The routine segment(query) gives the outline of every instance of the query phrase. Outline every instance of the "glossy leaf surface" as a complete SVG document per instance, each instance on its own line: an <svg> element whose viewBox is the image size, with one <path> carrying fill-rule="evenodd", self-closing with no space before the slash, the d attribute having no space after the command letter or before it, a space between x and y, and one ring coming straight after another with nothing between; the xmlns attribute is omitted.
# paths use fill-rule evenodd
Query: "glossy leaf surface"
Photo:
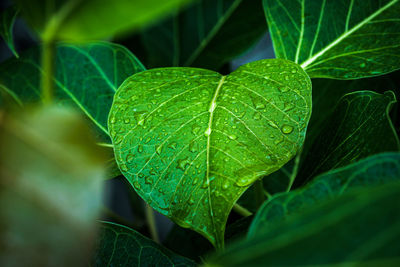
<svg viewBox="0 0 400 267"><path fill-rule="evenodd" d="M101 141L110 143L107 128L107 118L115 92L120 85L127 77L144 69L143 65L125 48L115 44L99 42L82 45L60 44L57 48L55 79L55 97L57 102L62 105L71 105L76 107L84 113L93 124L94 128L98 133ZM21 104L40 101L40 76L41 68L39 63L40 59L40 54L39 49L34 49L21 54L20 59L11 59L0 65L0 83L7 88L17 99L16 101Z"/></svg>
<svg viewBox="0 0 400 267"><path fill-rule="evenodd" d="M175 254L162 246L143 236L139 233L131 229L121 225L105 222L101 222L100 235L92 262L91 266L170 266L174 267L181 266L195 266L194 262L181 256Z"/></svg>
<svg viewBox="0 0 400 267"><path fill-rule="evenodd" d="M111 37L116 34L120 34L127 31L136 29L145 25L167 14L190 0L171 0L167 1L161 0L115 0L111 1L107 0L60 0L56 1L50 0L17 0L23 14L27 20L39 33L44 38L51 37L60 40L91 40Z"/></svg>
<svg viewBox="0 0 400 267"><path fill-rule="evenodd" d="M286 60L276 59L256 61L245 65L226 77L209 70L189 68L175 68L155 69L136 74L125 81L115 96L109 119L109 128L114 146L117 163L125 177L129 180L136 190L153 208L172 219L181 226L192 228L205 236L217 247L223 247L223 235L228 214L236 200L257 179L278 169L294 156L303 142L311 108L311 84L307 75L298 65Z"/></svg>
<svg viewBox="0 0 400 267"><path fill-rule="evenodd" d="M3 39L14 55L16 57L18 57L18 54L16 50L14 45L13 30L14 25L16 17L17 17L18 11L12 7L9 7L1 13L0 14L0 35Z"/></svg>
<svg viewBox="0 0 400 267"><path fill-rule="evenodd" d="M0 109L0 202L2 206L0 210L0 248L0 266L58 266L78 266L87 260L87 253L91 248L96 228L96 223L102 204L103 182L105 172L104 167L104 151L99 147L95 145L95 140L82 116L66 108L48 106L32 108L11 114Z"/></svg>
<svg viewBox="0 0 400 267"><path fill-rule="evenodd" d="M248 236L253 238L260 230L267 229L273 223L284 219L289 215L301 212L308 207L324 201L328 199L334 198L353 188L360 187L374 186L400 180L400 153L385 153L372 156L347 166L327 172L313 179L313 181L305 187L291 192L280 194L265 202L258 211L251 225Z"/></svg>
<svg viewBox="0 0 400 267"><path fill-rule="evenodd" d="M400 262L398 255L400 247L398 240L400 236L400 215L397 204L400 200L400 183L396 182L380 187L370 187L348 192L335 199L306 210L302 213L290 217L287 221L276 223L264 231L259 231L256 236L239 242L208 260L209 266L263 266L267 264L273 266L290 266L294 265L309 266L347 265L356 266L397 266Z"/></svg>
<svg viewBox="0 0 400 267"><path fill-rule="evenodd" d="M221 66L228 61L246 50L256 42L267 29L261 1L231 0L203 0L195 3L181 12L170 17L145 31L142 35L142 39L147 51L148 58L147 67L191 66L217 70Z"/></svg>
<svg viewBox="0 0 400 267"><path fill-rule="evenodd" d="M310 0L293 1L289 0L264 0L264 7L274 46L276 57L290 59L301 65L311 77L322 77L342 79L352 79L379 75L393 71L400 68L400 0L339 0L335 1L321 0L314 1Z"/></svg>
<svg viewBox="0 0 400 267"><path fill-rule="evenodd" d="M294 183L295 188L309 181L313 177L327 171L353 163L360 159L364 158L377 153L393 151L399 151L399 141L388 114L396 100L393 92L389 91L384 94L381 94L370 91L360 91L348 94L341 98L331 115L326 118L326 122L320 131L304 158L298 174Z"/></svg>

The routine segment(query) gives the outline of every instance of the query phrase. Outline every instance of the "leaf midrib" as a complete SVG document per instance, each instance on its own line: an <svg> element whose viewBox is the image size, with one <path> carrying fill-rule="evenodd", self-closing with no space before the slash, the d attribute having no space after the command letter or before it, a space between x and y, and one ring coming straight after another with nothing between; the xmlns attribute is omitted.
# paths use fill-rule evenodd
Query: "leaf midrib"
<svg viewBox="0 0 400 267"><path fill-rule="evenodd" d="M370 21L374 18L379 15L390 7L394 4L398 2L398 0L392 0L392 1L388 3L384 6L359 23L348 31L345 32L331 43L319 52L312 57L303 62L301 65L302 68L305 69L317 59L323 55L326 52L337 45L339 43L347 37L359 29Z"/></svg>

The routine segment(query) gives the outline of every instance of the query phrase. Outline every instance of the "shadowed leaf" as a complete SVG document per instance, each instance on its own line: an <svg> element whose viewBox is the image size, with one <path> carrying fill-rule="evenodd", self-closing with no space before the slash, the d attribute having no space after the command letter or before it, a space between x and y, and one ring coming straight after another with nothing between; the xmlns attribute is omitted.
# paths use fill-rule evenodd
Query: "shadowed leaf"
<svg viewBox="0 0 400 267"><path fill-rule="evenodd" d="M353 188L360 187L374 186L395 181L400 179L400 153L386 153L372 156L345 167L333 170L314 178L312 182L305 187L288 193L279 194L268 201L264 202L263 206L259 209L251 225L248 236L255 237L260 229L267 229L272 224L280 220L284 220L288 215L298 213L310 206L328 199L334 198Z"/></svg>
<svg viewBox="0 0 400 267"><path fill-rule="evenodd" d="M107 222L102 222L100 230L101 230L96 249L92 261L92 266L167 266L176 267L195 266L196 264L191 260L175 254L162 246L147 238L135 231L124 226Z"/></svg>

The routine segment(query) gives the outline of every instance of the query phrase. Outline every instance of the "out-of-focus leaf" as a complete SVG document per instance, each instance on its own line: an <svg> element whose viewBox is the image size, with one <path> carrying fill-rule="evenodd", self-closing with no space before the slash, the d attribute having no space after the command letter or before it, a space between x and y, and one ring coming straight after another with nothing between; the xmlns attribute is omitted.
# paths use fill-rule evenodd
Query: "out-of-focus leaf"
<svg viewBox="0 0 400 267"><path fill-rule="evenodd" d="M330 198L334 198L342 194L352 188L372 186L392 182L396 180L400 180L400 153L385 153L372 156L347 166L327 172L317 177L309 184L306 187L287 193L280 194L268 201L266 201L256 214L249 231L249 237L254 237L262 229L267 229L269 226L277 221L285 219L286 216L299 212L316 203L322 202Z"/></svg>
<svg viewBox="0 0 400 267"><path fill-rule="evenodd" d="M396 71L388 74L376 77L362 79L352 80L317 79L312 79L313 93L313 110L308 129L306 139L306 146L315 138L326 120L327 116L331 114L342 96L348 93L367 90L374 91L378 93L383 93L389 90L395 92L396 97L400 98L400 71Z"/></svg>
<svg viewBox="0 0 400 267"><path fill-rule="evenodd" d="M399 252L400 248L400 213L398 207L400 200L400 183L395 182L384 186L362 188L352 190L335 199L319 204L298 214L291 216L284 222L279 221L265 229L258 231L256 235L251 238L240 241L225 250L208 259L208 266L324 266L332 265L337 266L396 266L400 264Z"/></svg>
<svg viewBox="0 0 400 267"><path fill-rule="evenodd" d="M88 118L92 122L94 130L98 133L100 142L110 143L107 128L107 121L108 113L111 107L113 97L117 89L126 78L136 73L145 70L143 66L133 54L125 48L115 44L103 42L96 42L83 45L60 44L57 46L55 78L55 101L61 105L70 105L78 107ZM40 52L39 47L22 54L19 59L12 59L7 61L0 65L0 83L15 95L20 103L40 101L40 74L41 70L40 63Z"/></svg>
<svg viewBox="0 0 400 267"><path fill-rule="evenodd" d="M303 0L299 1L285 0L263 0L264 7L275 50L276 57L291 60L301 65L311 77L345 79L351 79L381 75L396 70L400 68L400 21L399 17L400 11L400 0L339 0L335 1L317 0Z"/></svg>
<svg viewBox="0 0 400 267"><path fill-rule="evenodd" d="M246 50L256 42L266 30L266 25L261 0L245 1L247 0L201 0L181 12L170 17L145 31L142 35L142 39L147 52L148 62L147 67L192 66L216 70L225 63Z"/></svg>
<svg viewBox="0 0 400 267"><path fill-rule="evenodd" d="M136 29L152 22L168 14L173 10L179 7L190 0L117 0L43 0L16 0L25 18L30 22L43 38L54 38L60 40L75 40L73 41L100 39L105 38L128 31Z"/></svg>
<svg viewBox="0 0 400 267"><path fill-rule="evenodd" d="M22 113L11 115L0 111L0 200L1 204L0 215L0 266L75 266L80 265L87 260L91 247L96 228L96 222L101 205L104 174L104 158L103 151L97 146L83 118L77 113L65 108L55 107L27 109Z"/></svg>
<svg viewBox="0 0 400 267"><path fill-rule="evenodd" d="M310 115L311 103L311 84L307 75L296 63L278 59L267 59L246 64L226 76L213 71L195 68L174 68L154 69L139 73L128 78L118 90L115 96L109 118L109 128L113 143L117 162L122 172L142 198L158 211L167 216L183 227L188 227L204 235L217 247L223 247L226 220L232 207L241 194L258 179L277 170L294 156L302 145Z"/></svg>
<svg viewBox="0 0 400 267"><path fill-rule="evenodd" d="M15 48L14 44L13 33L13 29L16 17L17 17L18 11L12 6L5 10L1 13L0 14L0 35L8 46L14 55L14 56L18 58L18 54Z"/></svg>
<svg viewBox="0 0 400 267"><path fill-rule="evenodd" d="M101 232L97 243L97 247L91 263L92 266L169 266L178 267L195 266L196 264L192 261L181 256L177 255L160 245L129 228L121 225L107 222L101 222Z"/></svg>
<svg viewBox="0 0 400 267"><path fill-rule="evenodd" d="M294 182L295 187L301 186L313 177L327 171L353 163L360 159L379 153L399 150L399 141L388 114L392 106L396 101L394 94L390 91L383 94L376 93L371 91L360 91L348 94L341 98L331 115L327 117L324 125L305 156L301 165L300 164L299 172Z"/></svg>

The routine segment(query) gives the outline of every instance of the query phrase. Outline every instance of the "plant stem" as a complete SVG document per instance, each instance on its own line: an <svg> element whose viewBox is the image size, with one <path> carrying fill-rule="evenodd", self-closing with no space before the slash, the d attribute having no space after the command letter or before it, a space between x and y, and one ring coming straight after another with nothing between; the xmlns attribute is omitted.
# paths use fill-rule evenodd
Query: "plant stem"
<svg viewBox="0 0 400 267"><path fill-rule="evenodd" d="M53 91L54 83L53 78L54 74L55 60L54 56L55 54L55 42L51 40L44 40L42 50L41 67L42 65L41 85L42 93L42 97L44 104L48 104L52 103L53 97Z"/></svg>
<svg viewBox="0 0 400 267"><path fill-rule="evenodd" d="M150 234L152 238L156 243L160 243L159 237L158 236L156 224L155 219L154 212L152 208L149 204L146 203L146 217L150 233Z"/></svg>
<svg viewBox="0 0 400 267"><path fill-rule="evenodd" d="M233 207L233 210L237 213L243 216L243 217L247 217L252 215L252 212L251 212L245 208L240 205L236 203Z"/></svg>
<svg viewBox="0 0 400 267"><path fill-rule="evenodd" d="M290 191L296 177L298 172L298 169L300 162L302 151L302 149L296 156L293 169L291 174L288 186L286 192L288 192Z"/></svg>
<svg viewBox="0 0 400 267"><path fill-rule="evenodd" d="M136 229L140 227L140 226L133 223L132 223L123 217L117 214L107 207L103 206L102 211L103 214L113 220L118 223L129 227L133 229Z"/></svg>
<svg viewBox="0 0 400 267"><path fill-rule="evenodd" d="M262 179L260 179L255 182L255 189L254 187L255 193L255 199L257 207L257 208L261 206L265 200L266 199L263 182Z"/></svg>

